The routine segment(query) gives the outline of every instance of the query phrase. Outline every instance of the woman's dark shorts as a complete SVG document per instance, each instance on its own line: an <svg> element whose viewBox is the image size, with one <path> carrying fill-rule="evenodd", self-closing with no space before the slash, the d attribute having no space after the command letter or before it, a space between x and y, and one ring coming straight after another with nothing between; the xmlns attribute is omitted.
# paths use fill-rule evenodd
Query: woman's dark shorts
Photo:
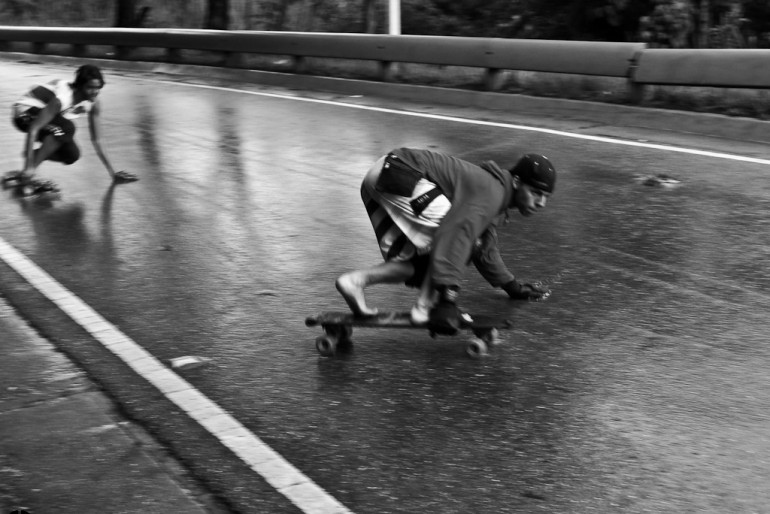
<svg viewBox="0 0 770 514"><path fill-rule="evenodd" d="M65 118L59 114L39 131L37 140L41 142L48 136L53 136L60 144L59 148L47 159L55 161L68 165L77 161L80 156L80 150L74 140L74 135L76 130L76 126L72 121ZM22 132L27 133L33 121L39 113L41 109L33 107L23 112L17 113L13 118L13 122L16 128Z"/></svg>

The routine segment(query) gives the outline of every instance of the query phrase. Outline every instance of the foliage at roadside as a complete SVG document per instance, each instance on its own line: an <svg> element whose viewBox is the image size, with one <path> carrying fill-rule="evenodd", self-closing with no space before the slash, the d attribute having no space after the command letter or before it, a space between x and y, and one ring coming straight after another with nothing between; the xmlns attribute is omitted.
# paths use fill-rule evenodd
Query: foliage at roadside
<svg viewBox="0 0 770 514"><path fill-rule="evenodd" d="M660 47L738 48L743 47L770 47L770 3L766 0L401 0L401 32L408 34L607 41L641 41ZM144 0L0 0L0 23L9 25L161 27L342 32L388 32L388 0L166 0L159 2Z"/></svg>
<svg viewBox="0 0 770 514"><path fill-rule="evenodd" d="M770 3L765 0L488 0L481 1L471 0L458 1L448 0L403 0L404 32L443 35L632 42L642 41L657 47L739 48L744 47L770 47Z"/></svg>

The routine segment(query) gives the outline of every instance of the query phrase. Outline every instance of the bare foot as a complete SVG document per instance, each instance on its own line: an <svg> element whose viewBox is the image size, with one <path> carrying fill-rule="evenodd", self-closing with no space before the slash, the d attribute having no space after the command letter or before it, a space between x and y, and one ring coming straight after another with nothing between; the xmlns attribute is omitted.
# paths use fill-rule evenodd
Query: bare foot
<svg viewBox="0 0 770 514"><path fill-rule="evenodd" d="M366 304L363 288L364 284L356 275L354 271L343 275L338 278L335 284L337 289L343 297L353 313L358 316L373 316L378 313L378 309L374 308L369 308Z"/></svg>

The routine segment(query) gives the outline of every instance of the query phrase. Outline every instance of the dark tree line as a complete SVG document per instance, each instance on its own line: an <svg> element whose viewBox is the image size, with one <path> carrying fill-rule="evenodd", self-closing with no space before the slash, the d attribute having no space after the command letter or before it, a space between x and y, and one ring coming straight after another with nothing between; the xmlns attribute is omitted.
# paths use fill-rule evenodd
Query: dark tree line
<svg viewBox="0 0 770 514"><path fill-rule="evenodd" d="M469 36L610 41L624 42L643 41L655 46L672 47L733 47L756 46L762 42L767 46L770 29L770 1L766 0L460 0L402 0L405 4L404 32L445 34Z"/></svg>
<svg viewBox="0 0 770 514"><path fill-rule="evenodd" d="M610 41L645 41L653 46L670 47L729 47L770 46L770 1L766 0L401 0L402 32L406 34ZM383 32L387 30L387 0L246 0L251 18L246 25L247 29L343 32ZM146 0L116 0L116 27L141 27L146 22L152 3ZM231 28L231 11L235 3L245 5L242 0L201 0L208 8L202 28L226 30Z"/></svg>

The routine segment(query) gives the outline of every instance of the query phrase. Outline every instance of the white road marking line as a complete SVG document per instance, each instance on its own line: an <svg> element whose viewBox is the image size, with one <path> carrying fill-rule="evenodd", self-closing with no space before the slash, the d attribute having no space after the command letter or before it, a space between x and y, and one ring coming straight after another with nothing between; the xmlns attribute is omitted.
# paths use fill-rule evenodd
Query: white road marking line
<svg viewBox="0 0 770 514"><path fill-rule="evenodd" d="M658 144L604 137L530 126L465 118L443 115L354 104L337 101L309 98L282 94L253 91L210 85L185 83L152 79L137 79L164 84L215 90L291 100L364 110L438 120L500 128L536 132L559 136L605 143L666 151L759 164L770 165L770 159L764 159L731 154Z"/></svg>
<svg viewBox="0 0 770 514"><path fill-rule="evenodd" d="M352 512L307 477L220 407L119 330L15 248L0 237L0 258L102 344L154 386L198 423L216 437L239 458L306 514L352 514Z"/></svg>

